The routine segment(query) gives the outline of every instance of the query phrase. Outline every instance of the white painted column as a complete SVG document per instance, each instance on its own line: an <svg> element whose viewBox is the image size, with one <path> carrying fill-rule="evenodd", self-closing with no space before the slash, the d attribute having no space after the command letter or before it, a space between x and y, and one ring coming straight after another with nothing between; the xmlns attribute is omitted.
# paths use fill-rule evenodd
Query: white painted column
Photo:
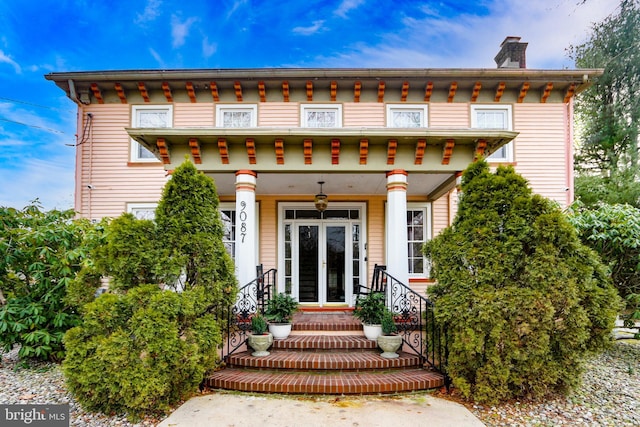
<svg viewBox="0 0 640 427"><path fill-rule="evenodd" d="M256 245L258 240L257 238L255 193L257 178L257 173L249 170L241 170L236 173L236 223L235 246L235 258L236 276L238 280L238 284L242 287L256 278L256 269L257 261L256 256L257 250Z"/></svg>
<svg viewBox="0 0 640 427"><path fill-rule="evenodd" d="M387 272L406 285L409 286L408 259L408 248L407 225L407 172L403 170L394 170L387 173L387 209L386 232L386 256Z"/></svg>

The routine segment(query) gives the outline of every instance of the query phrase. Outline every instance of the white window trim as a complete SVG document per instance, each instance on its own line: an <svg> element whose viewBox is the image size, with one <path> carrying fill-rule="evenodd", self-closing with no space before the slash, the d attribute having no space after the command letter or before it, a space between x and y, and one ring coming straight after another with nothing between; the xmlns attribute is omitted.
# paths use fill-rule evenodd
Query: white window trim
<svg viewBox="0 0 640 427"><path fill-rule="evenodd" d="M422 112L421 128L425 128L428 127L428 106L423 104L387 104L386 109L387 127L393 128L392 112L400 110L418 111Z"/></svg>
<svg viewBox="0 0 640 427"><path fill-rule="evenodd" d="M305 128L308 127L307 122L307 118L306 111L336 111L336 128L342 128L342 105L338 104L300 104L300 117L301 127Z"/></svg>
<svg viewBox="0 0 640 427"><path fill-rule="evenodd" d="M407 202L407 211L414 210L425 210L424 227L424 234L425 242L431 241L432 237L432 204L429 202L420 203L416 202ZM422 278L422 279L430 277L430 265L427 258L423 255L424 273L410 273L408 278ZM407 244L409 243L407 240Z"/></svg>
<svg viewBox="0 0 640 427"><path fill-rule="evenodd" d="M132 215L135 210L155 210L156 209L158 204L154 202L134 202L130 203L126 203L126 209L127 213L132 213Z"/></svg>
<svg viewBox="0 0 640 427"><path fill-rule="evenodd" d="M507 121L507 128L503 130L513 131L513 120L512 105L484 105L480 104L471 106L471 128L478 128L477 119L477 110L488 110L503 111L506 113ZM506 156L498 158L491 155L487 157L487 162L513 162L514 156L513 141L504 146L506 154Z"/></svg>
<svg viewBox="0 0 640 427"><path fill-rule="evenodd" d="M164 110L168 112L167 117L168 115L167 128L173 127L173 105L134 105L132 108L131 124L133 128L139 128L138 111L147 110ZM130 149L130 162L141 162L154 163L161 162L156 158L142 158L138 156L138 151L139 143L132 139L131 138Z"/></svg>
<svg viewBox="0 0 640 427"><path fill-rule="evenodd" d="M259 213L259 202L255 201L255 227L256 233L255 258L259 266L260 263L259 252L260 243L259 245L260 237L260 231L259 226L260 222ZM231 210L237 213L236 206L236 202L220 202L218 206L218 211L227 210ZM238 230L236 230L236 239L237 235ZM235 246L235 239L234 244ZM237 221L236 224L237 227Z"/></svg>
<svg viewBox="0 0 640 427"><path fill-rule="evenodd" d="M251 111L251 122L250 127L257 127L257 105L251 105L223 104L216 104L216 127L223 127L223 112L238 112Z"/></svg>

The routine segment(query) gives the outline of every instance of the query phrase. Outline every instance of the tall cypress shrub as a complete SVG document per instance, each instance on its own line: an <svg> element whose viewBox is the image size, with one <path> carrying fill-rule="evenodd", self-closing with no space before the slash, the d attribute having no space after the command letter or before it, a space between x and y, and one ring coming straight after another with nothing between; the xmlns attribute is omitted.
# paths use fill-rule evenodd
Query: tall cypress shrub
<svg viewBox="0 0 640 427"><path fill-rule="evenodd" d="M569 390L578 384L586 356L606 347L619 305L619 299L603 265L593 251L581 244L574 229L554 202L532 193L525 179L516 173L512 167L500 167L492 174L485 161L477 161L464 172L458 212L453 224L425 245L425 253L432 261L432 274L438 283L429 291L436 304L436 319L449 330L449 355L447 368L454 385L467 397L490 403L515 397L539 398L550 393Z"/></svg>
<svg viewBox="0 0 640 427"><path fill-rule="evenodd" d="M177 169L165 187L156 214L155 224L125 215L109 223L105 247L94 252L94 256L102 258L93 265L115 274L116 287L84 306L81 325L68 331L64 338L67 354L63 367L69 389L84 407L107 412L125 412L131 415L165 410L194 392L208 370L215 368L222 337L221 324L226 318L217 316L218 310L228 309L235 299L237 288L232 262L222 243L222 224L218 210L218 199L214 183L187 161ZM151 242L144 242L144 233Z"/></svg>

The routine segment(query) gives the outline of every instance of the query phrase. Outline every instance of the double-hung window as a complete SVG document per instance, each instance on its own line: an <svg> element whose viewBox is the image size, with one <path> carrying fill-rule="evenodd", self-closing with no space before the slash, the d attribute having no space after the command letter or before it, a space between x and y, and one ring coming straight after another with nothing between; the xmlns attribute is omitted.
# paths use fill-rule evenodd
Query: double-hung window
<svg viewBox="0 0 640 427"><path fill-rule="evenodd" d="M340 105L326 104L328 105L320 104L301 105L301 127L310 128L337 128L342 127L342 106Z"/></svg>
<svg viewBox="0 0 640 427"><path fill-rule="evenodd" d="M233 105L216 105L216 127L233 128L242 128L257 127L257 107L254 105L239 106Z"/></svg>
<svg viewBox="0 0 640 427"><path fill-rule="evenodd" d="M400 128L420 128L427 127L427 105L398 105L388 104L386 109L387 115L387 127Z"/></svg>
<svg viewBox="0 0 640 427"><path fill-rule="evenodd" d="M510 105L503 106L475 105L470 108L472 108L471 121L472 128L512 130L512 110ZM513 141L499 148L486 159L491 162L513 162Z"/></svg>
<svg viewBox="0 0 640 427"><path fill-rule="evenodd" d="M408 253L408 271L410 277L428 277L429 273L429 265L423 253L422 249L424 245L431 237L431 217L430 204L407 203L407 231Z"/></svg>
<svg viewBox="0 0 640 427"><path fill-rule="evenodd" d="M132 127L137 128L167 128L172 127L172 106L159 106L146 105L142 106L132 106ZM130 160L133 162L158 162L158 159L148 150L135 141L131 139L131 151Z"/></svg>

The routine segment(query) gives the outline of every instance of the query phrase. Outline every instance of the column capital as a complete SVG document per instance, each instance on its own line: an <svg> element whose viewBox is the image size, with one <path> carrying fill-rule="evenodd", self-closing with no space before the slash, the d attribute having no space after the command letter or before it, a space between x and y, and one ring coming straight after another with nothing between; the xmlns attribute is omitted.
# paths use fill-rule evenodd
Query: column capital
<svg viewBox="0 0 640 427"><path fill-rule="evenodd" d="M236 172L236 181L235 185L236 189L236 192L245 191L255 192L257 181L257 173L253 171L249 170L240 170Z"/></svg>
<svg viewBox="0 0 640 427"><path fill-rule="evenodd" d="M386 173L386 177L388 177L394 175L403 175L408 176L408 172L406 170L402 169L395 169Z"/></svg>
<svg viewBox="0 0 640 427"><path fill-rule="evenodd" d="M404 170L399 169L386 173L387 182L386 189L387 187L387 192L400 191L406 192L408 186L407 181L408 173Z"/></svg>
<svg viewBox="0 0 640 427"><path fill-rule="evenodd" d="M255 177L257 177L257 172L256 172L252 170L237 170L235 174L236 176L243 175L249 175Z"/></svg>

